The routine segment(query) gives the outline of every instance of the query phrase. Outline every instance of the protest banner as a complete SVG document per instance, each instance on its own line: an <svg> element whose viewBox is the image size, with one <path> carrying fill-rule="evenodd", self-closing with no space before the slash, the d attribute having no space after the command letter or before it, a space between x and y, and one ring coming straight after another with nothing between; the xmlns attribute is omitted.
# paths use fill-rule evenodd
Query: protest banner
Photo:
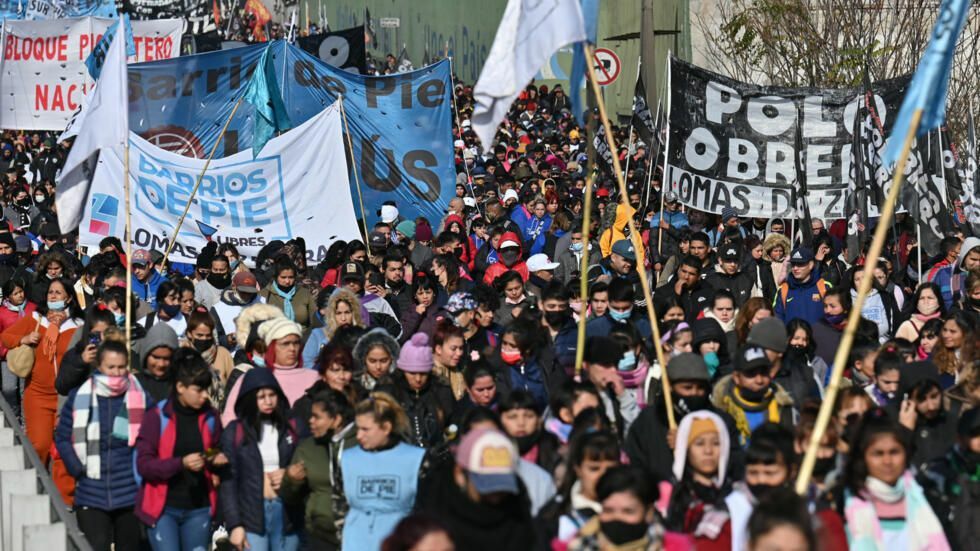
<svg viewBox="0 0 980 551"><path fill-rule="evenodd" d="M845 194L848 187L854 119L862 89L827 89L760 86L743 83L671 58L670 149L667 153L667 181L686 206L718 214L724 207L731 206L742 217L775 218L793 216L797 191L795 135L800 125L808 192L807 199L813 218L832 219L845 218ZM887 132L903 97L909 77L901 77L873 85L874 104Z"/></svg>
<svg viewBox="0 0 980 551"><path fill-rule="evenodd" d="M171 253L171 260L193 263L198 253L209 241L234 244L243 255L254 257L262 247L273 241L302 237L306 240L308 262L315 263L324 258L328 246L335 241L357 239L358 233L348 181L340 111L337 104L332 104L300 126L269 141L259 157L253 159L251 149L212 161L193 202ZM133 239L135 248L165 250L205 161L183 156L163 150L131 133L130 146L130 166ZM79 232L81 245L96 246L106 236L123 236L122 187L124 170L121 150L114 150L103 155L99 163Z"/></svg>
<svg viewBox="0 0 980 551"><path fill-rule="evenodd" d="M285 78L280 86L290 121L300 124L343 95L350 126L356 169L363 183L364 201L371 219L383 201L395 200L403 217L423 215L433 220L441 218L455 192L455 172L453 152L450 70L448 59L410 73L374 77L357 75L329 65L297 47L280 42L270 45L275 64ZM217 139L221 129L266 45L259 45L130 66L130 94L131 130L160 147L188 156L203 157ZM219 155L227 156L252 147L252 128L248 122L255 110L247 104L239 110L222 142Z"/></svg>
<svg viewBox="0 0 980 551"><path fill-rule="evenodd" d="M24 19L28 20L49 19L59 19L92 16L97 17L116 17L117 13L115 0L1 0L0 5L0 18L9 20Z"/></svg>
<svg viewBox="0 0 980 551"><path fill-rule="evenodd" d="M5 21L3 45L2 77L0 81L0 127L30 130L64 130L83 99L86 90L93 83L84 62L114 20L90 17L69 20ZM136 54L129 62L167 59L178 56L182 24L180 20L132 21L132 31Z"/></svg>
<svg viewBox="0 0 980 551"><path fill-rule="evenodd" d="M321 59L331 66L343 69L359 74L366 74L366 50L364 25L351 28L299 37L298 44L305 51Z"/></svg>
<svg viewBox="0 0 980 551"><path fill-rule="evenodd" d="M209 0L125 0L121 11L125 11L134 20L179 19L187 22L187 32L195 35L217 30L215 19L215 5Z"/></svg>

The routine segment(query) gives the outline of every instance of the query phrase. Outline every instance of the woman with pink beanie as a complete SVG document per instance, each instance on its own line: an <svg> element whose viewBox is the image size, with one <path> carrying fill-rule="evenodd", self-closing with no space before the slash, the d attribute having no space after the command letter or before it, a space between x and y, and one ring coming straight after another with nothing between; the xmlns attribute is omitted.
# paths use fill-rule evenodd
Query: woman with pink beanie
<svg viewBox="0 0 980 551"><path fill-rule="evenodd" d="M302 344L301 340L303 328L297 323L284 317L267 320L258 329L259 336L268 346L264 357L266 368L271 369L288 401L289 408L303 396L307 389L320 378L316 370L304 369L301 356ZM229 393L222 417L222 423L225 427L232 421L236 419L235 406L243 378L239 378Z"/></svg>
<svg viewBox="0 0 980 551"><path fill-rule="evenodd" d="M404 409L409 419L408 443L416 446L428 448L440 443L444 440L443 430L454 405L454 397L448 383L432 373L433 365L432 349L429 337L424 333L416 333L402 347L396 365L398 369L392 375L392 383L376 389L392 395Z"/></svg>

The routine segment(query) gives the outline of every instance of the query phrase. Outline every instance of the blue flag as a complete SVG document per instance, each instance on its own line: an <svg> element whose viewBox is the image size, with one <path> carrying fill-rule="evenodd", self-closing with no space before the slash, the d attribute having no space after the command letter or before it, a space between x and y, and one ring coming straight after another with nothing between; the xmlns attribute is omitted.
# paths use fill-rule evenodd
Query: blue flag
<svg viewBox="0 0 980 551"><path fill-rule="evenodd" d="M568 94L573 115L581 127L585 125L583 114L584 110L581 99L581 91L586 73L585 44L581 42L574 44L572 64ZM599 4L599 0L580 0L583 17L585 24L586 40L594 46L597 41L597 28Z"/></svg>
<svg viewBox="0 0 980 551"><path fill-rule="evenodd" d="M255 108L253 137L252 147L253 157L257 157L264 146L275 134L289 129L291 125L277 80L274 65L269 46L267 46L258 62L246 88L244 100Z"/></svg>
<svg viewBox="0 0 980 551"><path fill-rule="evenodd" d="M885 166L893 166L901 154L905 139L911 129L913 116L916 111L922 110L921 120L916 131L918 137L943 124L945 120L945 106L951 69L956 43L966 21L970 5L970 0L943 0L931 38L907 91L901 108L884 151L883 159Z"/></svg>
<svg viewBox="0 0 980 551"><path fill-rule="evenodd" d="M126 52L127 56L136 56L136 48L128 13L124 15L109 27L98 42L96 44L85 62L89 72L93 79L98 80L108 51L112 40L121 24L125 25Z"/></svg>

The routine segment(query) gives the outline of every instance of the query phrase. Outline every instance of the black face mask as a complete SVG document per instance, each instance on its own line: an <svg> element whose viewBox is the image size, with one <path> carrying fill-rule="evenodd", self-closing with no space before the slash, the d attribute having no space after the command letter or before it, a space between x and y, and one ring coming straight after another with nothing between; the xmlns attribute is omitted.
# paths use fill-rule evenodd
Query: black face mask
<svg viewBox="0 0 980 551"><path fill-rule="evenodd" d="M0 265L12 266L16 266L18 260L17 255L12 253L13 254L4 254L0 255Z"/></svg>
<svg viewBox="0 0 980 551"><path fill-rule="evenodd" d="M534 433L524 436L516 437L516 441L518 448L519 454L523 455L530 451L540 440L541 433L540 429Z"/></svg>
<svg viewBox="0 0 980 551"><path fill-rule="evenodd" d="M218 289L226 289L230 285L231 281L231 277L229 273L222 274L218 274L212 273L207 276L207 281L213 286Z"/></svg>
<svg viewBox="0 0 980 551"><path fill-rule="evenodd" d="M557 330L564 326L565 324L571 317L568 309L563 309L556 311L548 311L544 312L544 318L549 327Z"/></svg>
<svg viewBox="0 0 980 551"><path fill-rule="evenodd" d="M975 299L971 297L965 297L964 301L964 305L969 308L975 310L980 310L980 299Z"/></svg>
<svg viewBox="0 0 980 551"><path fill-rule="evenodd" d="M777 486L765 484L747 484L748 489L756 500L761 501L776 490L783 486Z"/></svg>
<svg viewBox="0 0 980 551"><path fill-rule="evenodd" d="M709 401L707 396L701 396L679 397L679 396L675 398L674 403L675 412L683 415L695 411L707 409L709 405Z"/></svg>
<svg viewBox="0 0 980 551"><path fill-rule="evenodd" d="M296 285L283 286L276 283L276 285L281 292L285 294L286 294L290 293L295 286Z"/></svg>
<svg viewBox="0 0 980 551"><path fill-rule="evenodd" d="M646 535L648 528L647 523L628 523L621 521L600 522L600 531L609 541L615 545L621 545L641 539Z"/></svg>
<svg viewBox="0 0 980 551"><path fill-rule="evenodd" d="M516 264L519 258L519 252L516 250L506 250L501 252L499 256L501 261L505 266L510 267Z"/></svg>
<svg viewBox="0 0 980 551"><path fill-rule="evenodd" d="M193 339L193 346L197 351L202 353L212 348L215 343L214 339Z"/></svg>
<svg viewBox="0 0 980 551"><path fill-rule="evenodd" d="M739 388L739 394L746 400L753 402L760 402L764 400L769 392L769 387L756 391L743 388Z"/></svg>
<svg viewBox="0 0 980 551"><path fill-rule="evenodd" d="M836 456L833 455L825 458L817 458L813 470L813 476L820 478L824 477L836 468Z"/></svg>

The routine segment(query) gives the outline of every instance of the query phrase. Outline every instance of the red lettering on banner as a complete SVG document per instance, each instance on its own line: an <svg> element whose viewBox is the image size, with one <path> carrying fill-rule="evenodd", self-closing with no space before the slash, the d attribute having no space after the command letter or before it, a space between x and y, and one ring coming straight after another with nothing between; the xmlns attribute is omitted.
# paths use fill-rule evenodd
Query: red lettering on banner
<svg viewBox="0 0 980 551"><path fill-rule="evenodd" d="M39 84L35 86L35 104L34 109L37 111L59 111L63 112L67 111L72 112L78 108L79 104L76 99L76 94L84 95L86 87L74 84L66 85L53 85Z"/></svg>
<svg viewBox="0 0 980 551"><path fill-rule="evenodd" d="M136 56L139 61L151 61L163 59L170 59L173 48L173 39L169 36L161 37L139 36L134 36L134 42L136 49Z"/></svg>
<svg viewBox="0 0 980 551"><path fill-rule="evenodd" d="M5 45L5 61L67 61L67 44L68 36L64 35L35 38L27 38L10 35Z"/></svg>

